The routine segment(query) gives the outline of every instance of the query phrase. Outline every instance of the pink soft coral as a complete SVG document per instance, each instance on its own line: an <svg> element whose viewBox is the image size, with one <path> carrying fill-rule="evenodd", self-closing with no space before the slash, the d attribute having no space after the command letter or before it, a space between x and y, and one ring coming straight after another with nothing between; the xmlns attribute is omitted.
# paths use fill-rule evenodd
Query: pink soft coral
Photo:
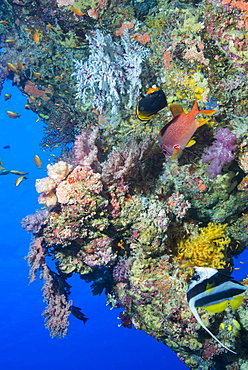
<svg viewBox="0 0 248 370"><path fill-rule="evenodd" d="M235 142L236 136L227 128L221 128L214 134L214 138L216 139L210 147L205 148L204 152L202 156L202 162L205 163L211 162L206 171L211 179L214 179L217 175L221 173L222 168L225 163L230 163L234 158L234 154L232 153L236 148Z"/></svg>

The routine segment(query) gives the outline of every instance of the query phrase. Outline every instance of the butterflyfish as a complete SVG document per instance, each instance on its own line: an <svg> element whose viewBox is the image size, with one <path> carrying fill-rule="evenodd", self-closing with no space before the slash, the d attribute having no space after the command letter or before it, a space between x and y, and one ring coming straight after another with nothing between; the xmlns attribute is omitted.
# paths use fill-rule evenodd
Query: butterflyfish
<svg viewBox="0 0 248 370"><path fill-rule="evenodd" d="M215 113L215 110L199 110L198 105L196 99L192 109L189 113L185 113L182 106L179 104L171 104L170 109L174 118L161 129L158 135L158 140L164 153L166 157L175 156L177 151L182 151L185 147L189 147L195 144L195 140L191 139L194 133L198 128L206 123L210 119L197 120L196 117L198 113L205 115L211 115Z"/></svg>
<svg viewBox="0 0 248 370"><path fill-rule="evenodd" d="M16 118L20 117L20 114L16 113L12 111L8 111L6 112L10 118Z"/></svg>
<svg viewBox="0 0 248 370"><path fill-rule="evenodd" d="M42 162L39 156L38 155L34 155L34 161L37 166L39 169L42 168Z"/></svg>
<svg viewBox="0 0 248 370"><path fill-rule="evenodd" d="M198 322L222 347L235 354L237 353L227 347L222 343L219 340L203 323L198 313L196 308L203 308L211 313L216 313L224 311L230 302L230 304L233 310L237 309L241 305L243 297L239 296L247 289L242 284L236 281L224 270L218 270L213 268L203 267L194 267L194 273L191 278L187 293L187 300L191 311Z"/></svg>
<svg viewBox="0 0 248 370"><path fill-rule="evenodd" d="M160 89L155 86L154 86L148 90L146 94L141 97L136 108L136 113L139 119L143 121L147 121L149 120L162 109L167 105L167 101L164 92Z"/></svg>

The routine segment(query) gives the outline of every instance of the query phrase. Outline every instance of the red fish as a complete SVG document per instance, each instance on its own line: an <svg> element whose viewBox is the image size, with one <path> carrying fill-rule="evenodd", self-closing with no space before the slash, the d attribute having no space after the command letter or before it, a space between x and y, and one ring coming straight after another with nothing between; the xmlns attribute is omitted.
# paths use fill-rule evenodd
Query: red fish
<svg viewBox="0 0 248 370"><path fill-rule="evenodd" d="M197 114L200 113L206 115L211 115L215 113L215 110L199 110L196 99L192 109L189 113L185 113L181 105L175 104L170 105L170 109L172 113L174 118L159 131L158 140L164 153L166 157L172 156L172 154L174 158L179 153L186 147L192 146L196 142L191 139L195 131L209 120L208 118L200 121L196 119Z"/></svg>

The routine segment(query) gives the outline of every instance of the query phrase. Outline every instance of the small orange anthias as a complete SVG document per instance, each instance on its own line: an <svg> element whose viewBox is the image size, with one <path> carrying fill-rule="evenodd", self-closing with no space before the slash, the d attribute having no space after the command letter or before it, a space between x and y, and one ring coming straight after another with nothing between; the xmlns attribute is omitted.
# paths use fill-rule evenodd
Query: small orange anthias
<svg viewBox="0 0 248 370"><path fill-rule="evenodd" d="M215 110L199 110L198 105L196 99L192 109L189 113L185 113L182 106L179 104L171 104L170 109L172 113L174 118L161 129L158 136L158 139L162 149L166 157L178 157L182 151L185 147L189 147L195 144L195 140L191 139L193 135L197 128L205 124L210 118L199 120L196 119L197 114L200 113L204 115L211 115L215 113Z"/></svg>

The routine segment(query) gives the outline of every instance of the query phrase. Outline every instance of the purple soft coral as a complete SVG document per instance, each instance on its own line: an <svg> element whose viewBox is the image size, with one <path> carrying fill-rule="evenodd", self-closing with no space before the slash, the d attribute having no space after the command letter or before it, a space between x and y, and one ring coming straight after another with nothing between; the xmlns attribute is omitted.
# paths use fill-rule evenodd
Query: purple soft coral
<svg viewBox="0 0 248 370"><path fill-rule="evenodd" d="M237 137L227 128L220 128L214 135L215 140L211 146L207 148L206 147L202 156L202 162L204 163L211 162L206 171L211 179L214 179L217 175L221 173L222 168L225 163L230 163L234 158L234 154L231 152L236 149L235 141Z"/></svg>
<svg viewBox="0 0 248 370"><path fill-rule="evenodd" d="M48 209L46 210L36 210L36 213L34 214L28 215L24 218L22 219L21 224L24 229L26 229L27 232L31 232L36 233L39 231L41 226L49 215L49 211Z"/></svg>

